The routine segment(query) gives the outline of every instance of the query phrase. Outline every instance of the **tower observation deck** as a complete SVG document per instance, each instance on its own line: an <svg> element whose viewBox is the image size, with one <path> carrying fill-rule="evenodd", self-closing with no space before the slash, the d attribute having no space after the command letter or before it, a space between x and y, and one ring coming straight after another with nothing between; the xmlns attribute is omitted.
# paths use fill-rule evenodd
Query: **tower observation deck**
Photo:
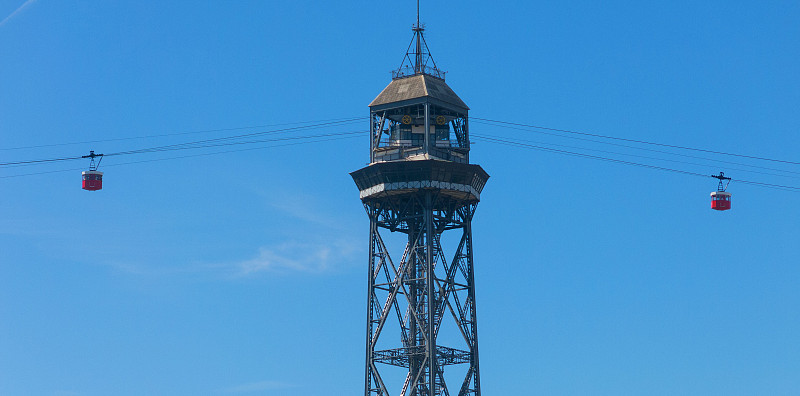
<svg viewBox="0 0 800 396"><path fill-rule="evenodd" d="M468 107L449 86L427 50L419 21L413 28L414 37L401 67L392 73L393 79L370 104L370 165L351 173L370 221L366 340L365 395L433 396L438 395L480 395L480 384L472 238L472 220L484 186L489 176L479 165L469 163L470 142L469 138Z"/></svg>

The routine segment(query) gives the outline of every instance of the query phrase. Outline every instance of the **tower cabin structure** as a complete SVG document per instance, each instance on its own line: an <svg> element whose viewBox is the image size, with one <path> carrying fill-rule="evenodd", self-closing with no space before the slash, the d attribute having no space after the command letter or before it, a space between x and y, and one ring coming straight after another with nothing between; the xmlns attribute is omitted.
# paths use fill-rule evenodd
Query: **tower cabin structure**
<svg viewBox="0 0 800 396"><path fill-rule="evenodd" d="M480 166L469 162L470 143L469 136L468 107L445 82L445 73L438 69L429 52L423 36L424 29L418 22L413 28L414 36L401 66L392 73L392 80L370 104L370 165L351 173L370 221L367 300L365 395L433 396L438 395L480 395L480 382L472 236L472 220L484 186L489 176Z"/></svg>

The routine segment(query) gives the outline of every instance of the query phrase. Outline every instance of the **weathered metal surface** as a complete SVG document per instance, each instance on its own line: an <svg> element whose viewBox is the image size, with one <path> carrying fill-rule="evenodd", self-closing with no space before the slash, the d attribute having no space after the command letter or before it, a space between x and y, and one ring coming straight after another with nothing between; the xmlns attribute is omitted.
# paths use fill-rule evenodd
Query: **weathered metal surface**
<svg viewBox="0 0 800 396"><path fill-rule="evenodd" d="M489 176L479 165L433 160L423 160L419 161L401 161L376 163L351 173L351 175L360 191L360 199L375 199L384 196L416 192L421 189L434 189L445 195L449 195L467 201L479 201L481 192Z"/></svg>
<svg viewBox="0 0 800 396"><path fill-rule="evenodd" d="M400 78L391 81L385 89L370 103L369 107L374 107L387 104L401 102L421 98L432 98L447 104L453 105L464 110L470 109L453 90L442 80L426 74L418 74L412 76Z"/></svg>

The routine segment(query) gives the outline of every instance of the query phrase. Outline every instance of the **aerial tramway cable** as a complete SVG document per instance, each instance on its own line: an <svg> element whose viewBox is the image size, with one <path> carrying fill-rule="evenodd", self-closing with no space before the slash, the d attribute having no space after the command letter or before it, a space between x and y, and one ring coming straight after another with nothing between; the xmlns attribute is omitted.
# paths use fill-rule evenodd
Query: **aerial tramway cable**
<svg viewBox="0 0 800 396"><path fill-rule="evenodd" d="M526 143L505 138L498 138L473 134L472 136L480 140L514 147L537 150L593 159L646 168L701 177L709 177L709 175L701 173L660 166L630 161L607 157L553 148ZM800 187L758 182L740 179L735 179L736 182L764 187L777 189L794 192L800 192Z"/></svg>
<svg viewBox="0 0 800 396"><path fill-rule="evenodd" d="M474 122L494 126L586 141L594 143L609 145L698 159L711 160L720 163L732 164L773 171L792 174L800 174L800 171L790 170L716 159L682 153L628 145L555 133L543 132L548 131L596 137L601 138L694 151L790 164L800 164L799 162L768 158L764 157L730 153L712 150L623 138L613 136L582 132L568 130L478 117L470 117ZM79 142L58 143L42 145L6 148L0 148L0 151L59 146L99 142L105 142L202 133L219 132L288 125L311 124L271 130L175 144L171 145L132 150L113 154L117 155L156 151L161 151L174 147L198 145L207 142L230 140L257 135L289 132L297 130L313 129L362 121L365 117L351 117L347 118L252 126L224 128L185 132L137 136ZM76 156L0 163L1 166L25 165L72 160L80 158ZM558 146L558 144L540 142L540 144Z"/></svg>
<svg viewBox="0 0 800 396"><path fill-rule="evenodd" d="M365 131L355 131L351 132L337 133L291 137L274 139L267 139L245 143L241 142L236 142L224 144L219 144L211 147L229 146L240 143L244 144L282 142L286 143L266 145L268 146L251 147L229 150L195 154L172 157L151 159L110 164L106 164L105 167L109 167L134 164L164 161L186 158L215 155L279 147L307 144L338 140L353 138L369 132ZM70 169L65 169L35 172L21 174L0 176L1 179L53 173L70 172L78 170L82 170L85 168L72 168ZM291 140L304 140L300 141L285 142Z"/></svg>
<svg viewBox="0 0 800 396"><path fill-rule="evenodd" d="M361 118L351 118L321 123L262 131L210 139L206 139L175 144L138 149L106 154L108 156L126 155L162 151L177 150L191 148L199 148L219 146L224 144L211 145L207 143L225 141L249 137L270 134L284 133L309 129L315 129L333 126L346 125L363 119ZM0 163L0 167L4 167L74 160L81 159L81 155L74 157L64 157L48 159L30 160ZM225 130L238 130L243 128L229 128Z"/></svg>
<svg viewBox="0 0 800 396"><path fill-rule="evenodd" d="M164 137L210 133L262 128L267 128L292 125L326 123L330 122L335 123L347 123L355 121L361 121L367 117L351 117L349 118L328 119L285 123L270 124L236 127L212 129L158 134L150 135L131 136L125 137L72 142L56 143L37 145L0 148L0 151L25 150L26 149L41 148L63 146L83 144L109 142Z"/></svg>
<svg viewBox="0 0 800 396"><path fill-rule="evenodd" d="M285 137L269 139L241 140L247 138L272 134L290 133L304 130L346 125L364 120L364 116L347 118L313 121L304 121L287 124L274 124L270 126L297 125L289 127L219 137L110 153L104 156L117 156L241 145L308 139L327 139L295 143L300 144L351 137L365 132L338 132L315 135ZM609 142L581 137L551 133L556 132L677 149L686 150L794 165L799 162L675 145L582 132L476 117L470 117L478 123L500 127L528 131L639 150L686 157L792 174L800 174L798 171L767 167L686 154ZM553 143L535 142L518 139L473 133L471 137L493 143L612 162L627 165L672 172L695 176L709 177L705 174L651 164L561 149L557 147L634 157L658 161L665 161L700 166L712 166L698 163L583 147L578 147ZM90 142L104 142L154 137L173 136L211 132L223 132L258 128L262 126L216 129L100 140ZM42 164L81 159L81 156L74 156L0 163L0 167L12 167ZM736 179L736 182L791 191L800 191L800 187ZM78 144L81 142L75 142L1 149L10 150ZM796 176L732 168L736 170L773 176L797 178ZM212 155L217 153L203 153L199 154L168 158L167 159ZM225 151L221 153L281 146L281 145ZM143 160L106 166L147 162L155 160ZM24 174L31 175L56 172L60 171L48 171ZM0 178L16 177L21 175L7 175Z"/></svg>
<svg viewBox="0 0 800 396"><path fill-rule="evenodd" d="M571 139L595 143L651 152L666 154L674 156L712 161L719 163L738 165L744 166L752 168L761 169L800 175L800 171L794 171L772 167L768 167L757 165L747 164L742 162L730 161L676 152L636 146L586 138L577 136L573 136L541 131L533 129L482 121L472 121L476 123L515 130L526 131L551 136ZM551 143L536 142L540 144L559 146L563 145ZM602 151L600 150L590 149L586 148L586 150L595 151ZM571 147L575 148L574 146L562 146L564 147ZM749 172L760 173L760 172L749 171ZM785 177L793 177L791 176L784 176Z"/></svg>
<svg viewBox="0 0 800 396"><path fill-rule="evenodd" d="M534 144L552 148L553 147L559 147L596 152L647 159L699 166L711 166L707 164L664 158L614 151L604 150L585 147L567 145L522 139L514 139L515 142ZM780 177L800 179L800 172L787 171L780 169L769 168L754 166L747 164L728 161L722 161L704 157L690 156L688 157L723 163L731 163L748 167L753 167L761 169L770 169L799 175L797 176L766 172L744 169L728 167L727 169L731 169L751 173ZM506 137L473 133L471 136L479 140L484 138L488 139L492 138L499 139L510 139ZM658 150L646 150L667 154L674 154L669 152ZM625 148L630 146L621 145Z"/></svg>
<svg viewBox="0 0 800 396"><path fill-rule="evenodd" d="M596 137L615 140L651 145L687 150L710 153L729 156L733 156L752 159L796 165L800 165L800 162L777 159L718 151L706 149L660 143L605 135L583 132L561 129L504 121L488 119L476 117L471 117L471 119L501 124L517 126L573 134Z"/></svg>

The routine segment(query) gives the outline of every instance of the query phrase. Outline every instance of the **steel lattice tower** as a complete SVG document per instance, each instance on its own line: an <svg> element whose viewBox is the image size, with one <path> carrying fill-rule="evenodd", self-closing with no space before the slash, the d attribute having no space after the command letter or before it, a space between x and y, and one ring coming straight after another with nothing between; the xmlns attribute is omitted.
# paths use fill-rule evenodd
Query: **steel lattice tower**
<svg viewBox="0 0 800 396"><path fill-rule="evenodd" d="M443 73L435 66L423 37L424 28L417 23L413 28L414 36L401 66L393 74L391 82L370 105L370 165L352 173L370 221L365 386L365 395L433 396L438 395L480 395L480 383L472 239L472 220L483 188L489 176L479 165L469 164L469 138L468 107L445 82ZM458 383L446 384L444 371L447 366L449 379L458 378Z"/></svg>

